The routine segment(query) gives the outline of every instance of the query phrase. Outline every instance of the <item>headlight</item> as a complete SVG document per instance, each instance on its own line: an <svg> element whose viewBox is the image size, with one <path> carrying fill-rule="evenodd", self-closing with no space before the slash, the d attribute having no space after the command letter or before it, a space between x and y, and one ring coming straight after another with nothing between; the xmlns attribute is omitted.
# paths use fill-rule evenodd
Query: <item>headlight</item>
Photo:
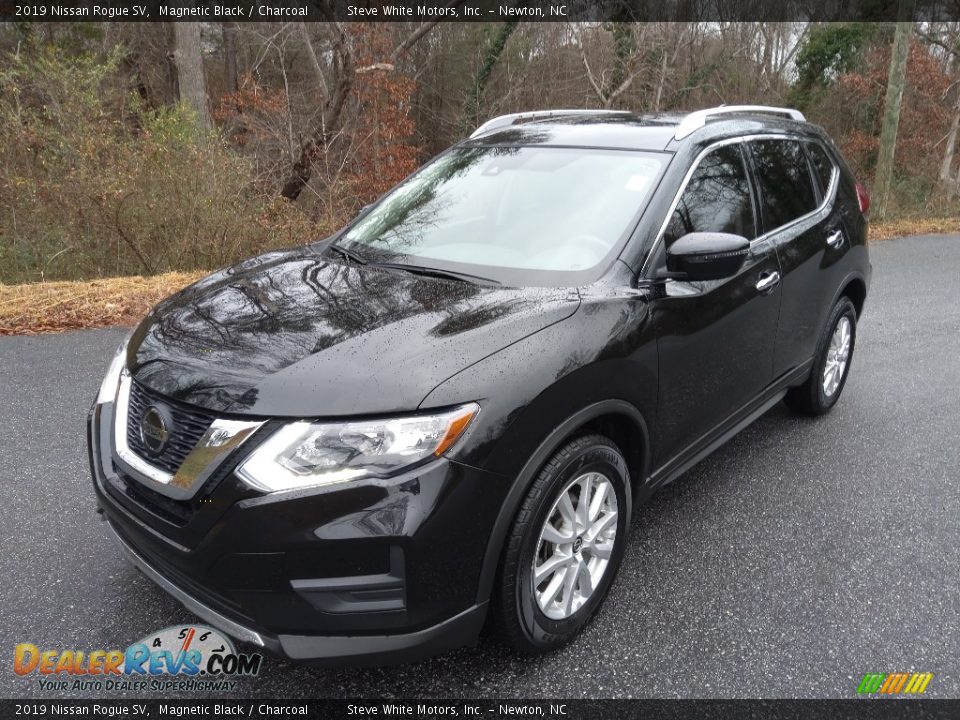
<svg viewBox="0 0 960 720"><path fill-rule="evenodd" d="M96 404L100 404L109 403L114 401L119 384L121 373L125 366L126 354L129 337L123 341L112 359L101 385L96 400Z"/></svg>
<svg viewBox="0 0 960 720"><path fill-rule="evenodd" d="M440 456L458 439L479 410L478 404L470 403L442 413L377 420L334 423L293 422L277 431L242 463L237 472L246 483L259 490L271 492L337 483L370 476L385 476L433 456Z"/></svg>

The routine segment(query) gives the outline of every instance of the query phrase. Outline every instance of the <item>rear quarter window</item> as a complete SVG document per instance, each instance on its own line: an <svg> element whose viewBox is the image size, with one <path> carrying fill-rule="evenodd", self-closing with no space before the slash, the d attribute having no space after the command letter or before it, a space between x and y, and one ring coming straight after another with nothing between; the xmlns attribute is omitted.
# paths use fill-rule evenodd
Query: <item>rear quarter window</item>
<svg viewBox="0 0 960 720"><path fill-rule="evenodd" d="M799 141L771 139L751 141L750 145L756 170L765 221L765 230L769 231L782 226L816 209L817 201L806 157Z"/></svg>
<svg viewBox="0 0 960 720"><path fill-rule="evenodd" d="M815 173L819 181L822 194L825 195L829 189L830 185L835 169L835 165L827 152L819 142L811 142L806 145L812 162Z"/></svg>

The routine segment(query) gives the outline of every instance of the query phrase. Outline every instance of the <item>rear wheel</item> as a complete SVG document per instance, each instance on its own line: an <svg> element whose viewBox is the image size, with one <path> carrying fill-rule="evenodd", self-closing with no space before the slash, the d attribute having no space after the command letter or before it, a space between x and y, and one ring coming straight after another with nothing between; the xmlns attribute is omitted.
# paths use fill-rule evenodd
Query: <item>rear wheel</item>
<svg viewBox="0 0 960 720"><path fill-rule="evenodd" d="M786 404L799 413L811 415L820 415L830 410L840 397L848 375L856 338L856 310L851 300L843 296L833 308L818 346L818 351L809 377L803 385L790 389L785 398Z"/></svg>
<svg viewBox="0 0 960 720"><path fill-rule="evenodd" d="M628 468L622 454L613 442L601 435L589 435L572 440L557 452L538 475L521 506L507 539L495 590L493 619L501 639L521 651L533 654L545 652L563 645L579 633L599 607L608 592L622 558L631 509L631 498Z"/></svg>

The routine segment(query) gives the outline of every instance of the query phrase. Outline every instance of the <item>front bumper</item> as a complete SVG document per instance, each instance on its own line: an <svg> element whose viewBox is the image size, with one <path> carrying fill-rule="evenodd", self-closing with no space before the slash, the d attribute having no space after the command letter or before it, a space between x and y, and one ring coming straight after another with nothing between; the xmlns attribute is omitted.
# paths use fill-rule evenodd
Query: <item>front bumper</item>
<svg viewBox="0 0 960 720"><path fill-rule="evenodd" d="M149 578L195 614L232 637L291 659L357 664L386 664L411 661L475 642L484 621L487 602L478 599L479 576L489 535L507 487L505 478L442 458L395 478L353 482L312 491L273 496L250 491L231 471L243 457L232 458L230 468L216 474L191 502L174 503L145 491L113 455L110 441L111 405L100 405L90 413L88 432L91 468L98 502L125 556Z"/></svg>
<svg viewBox="0 0 960 720"><path fill-rule="evenodd" d="M111 525L111 533L128 561L162 589L207 623L240 641L244 641L290 659L322 661L353 661L359 664L372 664L376 665L408 662L444 652L475 642L485 620L486 603L474 606L454 617L439 624L417 632L391 635L359 636L273 635L251 629L208 606L173 583L147 562Z"/></svg>

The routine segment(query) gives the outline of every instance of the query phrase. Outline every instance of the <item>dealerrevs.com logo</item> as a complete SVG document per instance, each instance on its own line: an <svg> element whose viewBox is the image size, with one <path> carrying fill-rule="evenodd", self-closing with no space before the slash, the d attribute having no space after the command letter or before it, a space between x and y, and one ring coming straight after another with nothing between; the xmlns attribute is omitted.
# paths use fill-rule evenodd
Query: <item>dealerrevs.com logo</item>
<svg viewBox="0 0 960 720"><path fill-rule="evenodd" d="M255 653L238 653L231 640L213 628L201 625L171 626L147 636L123 650L108 650L42 649L32 643L19 643L14 651L14 672L21 676L36 676L41 689L55 691L231 691L237 689L237 677L258 675L263 657Z"/></svg>

